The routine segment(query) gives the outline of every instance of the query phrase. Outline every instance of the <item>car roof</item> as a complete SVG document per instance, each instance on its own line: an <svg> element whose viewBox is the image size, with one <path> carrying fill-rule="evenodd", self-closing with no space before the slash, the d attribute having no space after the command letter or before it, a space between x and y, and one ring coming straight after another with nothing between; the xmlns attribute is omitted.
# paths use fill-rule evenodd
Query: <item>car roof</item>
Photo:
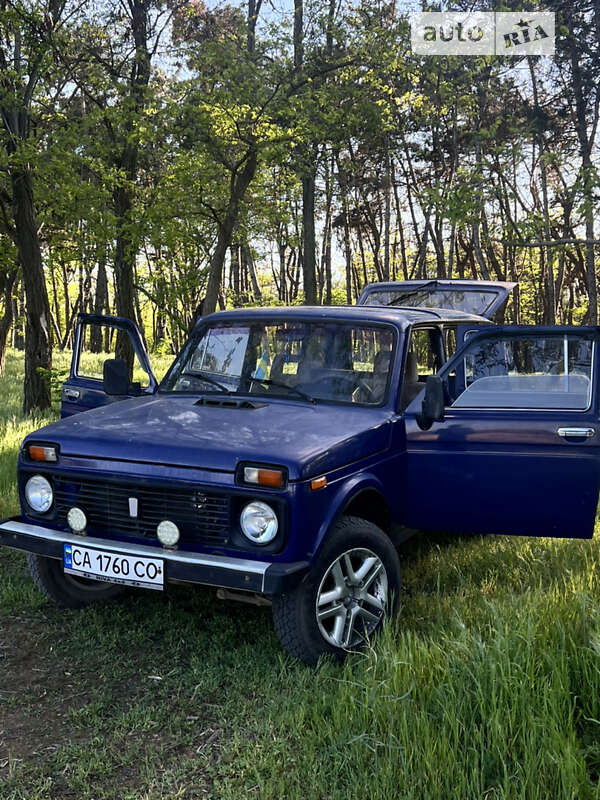
<svg viewBox="0 0 600 800"><path fill-rule="evenodd" d="M207 320L266 319L276 321L291 319L336 320L354 322L387 322L404 329L419 323L484 323L489 324L489 320L483 317L449 309L436 309L393 306L339 306L293 306L257 307L234 309L215 313L199 319L198 324L202 324Z"/></svg>

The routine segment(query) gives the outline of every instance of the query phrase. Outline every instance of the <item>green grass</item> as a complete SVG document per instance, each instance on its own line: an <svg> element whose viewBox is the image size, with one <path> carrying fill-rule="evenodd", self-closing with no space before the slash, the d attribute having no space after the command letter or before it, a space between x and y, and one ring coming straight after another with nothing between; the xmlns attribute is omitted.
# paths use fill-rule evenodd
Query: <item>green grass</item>
<svg viewBox="0 0 600 800"><path fill-rule="evenodd" d="M315 672L292 660L281 649L272 631L269 610L217 602L213 590L174 588L163 594L132 591L119 603L77 612L62 612L45 602L32 587L21 554L0 551L0 796L2 800L55 798L143 800L165 798L408 798L418 800L457 798L571 798L579 800L600 797L600 555L597 539L587 542L491 537L450 538L441 536L408 544L402 553L405 580L399 616L368 652L350 657L342 669L326 662ZM0 501L2 514L15 512L14 467L19 440L42 421L19 418L19 357L10 353L7 377L0 381Z"/></svg>

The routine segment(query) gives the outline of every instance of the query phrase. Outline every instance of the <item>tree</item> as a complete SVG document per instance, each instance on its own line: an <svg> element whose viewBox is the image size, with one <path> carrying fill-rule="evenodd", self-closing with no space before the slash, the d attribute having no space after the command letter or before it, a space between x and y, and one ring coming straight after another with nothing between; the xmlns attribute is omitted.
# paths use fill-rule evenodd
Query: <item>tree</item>
<svg viewBox="0 0 600 800"><path fill-rule="evenodd" d="M180 2L167 3L163 0L125 0L116 4L110 4L99 18L88 19L81 26L77 52L75 60L79 88L99 111L99 120L104 129L104 139L99 148L104 160L105 176L112 188L112 208L114 224L114 256L115 298L117 314L137 320L135 279L136 263L141 241L140 224L142 217L138 194L140 163L144 155L145 114L151 103L152 59L157 53L172 17L184 3ZM127 360L131 371L134 357L128 336L120 333L117 338L117 355ZM67 54L69 64L71 56Z"/></svg>
<svg viewBox="0 0 600 800"><path fill-rule="evenodd" d="M598 324L598 297L594 247L595 227L594 223L595 211L594 194L598 185L598 175L592 156L600 114L600 51L598 47L598 38L600 31L600 3L596 0L561 5L561 12L564 35L559 38L558 56L565 82L565 94L577 139L581 164L580 178L585 224L585 272L589 300L588 323Z"/></svg>
<svg viewBox="0 0 600 800"><path fill-rule="evenodd" d="M6 351L8 335L13 322L13 307L12 302L16 276L16 270L8 272L0 273L0 291L2 291L4 302L4 311L3 315L0 319L0 377L4 376L6 365Z"/></svg>
<svg viewBox="0 0 600 800"><path fill-rule="evenodd" d="M50 407L50 387L46 377L52 362L52 346L50 326L50 310L41 250L35 200L35 164L42 135L41 127L34 118L38 96L43 90L43 84L50 81L53 70L53 49L65 12L66 0L47 0L32 6L23 2L9 2L2 0L0 4L0 159L9 179L9 185L0 199L5 229L15 244L21 269L26 302L25 372L23 408L25 413Z"/></svg>

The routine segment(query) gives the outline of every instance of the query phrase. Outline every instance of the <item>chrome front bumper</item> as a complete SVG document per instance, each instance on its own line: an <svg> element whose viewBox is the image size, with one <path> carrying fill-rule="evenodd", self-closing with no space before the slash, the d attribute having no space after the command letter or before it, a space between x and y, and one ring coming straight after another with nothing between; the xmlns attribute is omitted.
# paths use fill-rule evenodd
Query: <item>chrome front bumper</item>
<svg viewBox="0 0 600 800"><path fill-rule="evenodd" d="M16 517L0 522L0 545L62 560L64 543L79 541L89 547L95 547L111 552L146 557L160 558L164 560L166 581L182 581L273 595L282 593L293 587L302 577L309 567L308 562L275 563L225 556L165 549L149 546L66 533L25 522Z"/></svg>

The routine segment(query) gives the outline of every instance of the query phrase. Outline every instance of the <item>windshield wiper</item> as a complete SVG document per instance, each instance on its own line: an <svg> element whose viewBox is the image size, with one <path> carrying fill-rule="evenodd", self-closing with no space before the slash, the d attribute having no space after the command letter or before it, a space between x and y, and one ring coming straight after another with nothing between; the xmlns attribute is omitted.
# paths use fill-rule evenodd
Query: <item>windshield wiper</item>
<svg viewBox="0 0 600 800"><path fill-rule="evenodd" d="M222 392L227 394L231 394L231 390L227 387L209 376L207 376L204 372L200 371L183 371L181 374L182 377L192 377L215 386L219 388Z"/></svg>
<svg viewBox="0 0 600 800"><path fill-rule="evenodd" d="M311 403L315 404L317 400L308 394L296 388L282 382L276 381L270 379L253 377L249 377L249 381L261 384L261 385L272 386L285 389L290 393L294 394L306 400Z"/></svg>
<svg viewBox="0 0 600 800"><path fill-rule="evenodd" d="M387 304L388 306L397 305L406 298L416 295L420 293L425 289L429 287L434 286L438 284L438 280L432 280L413 289L406 291L398 295L392 300Z"/></svg>

